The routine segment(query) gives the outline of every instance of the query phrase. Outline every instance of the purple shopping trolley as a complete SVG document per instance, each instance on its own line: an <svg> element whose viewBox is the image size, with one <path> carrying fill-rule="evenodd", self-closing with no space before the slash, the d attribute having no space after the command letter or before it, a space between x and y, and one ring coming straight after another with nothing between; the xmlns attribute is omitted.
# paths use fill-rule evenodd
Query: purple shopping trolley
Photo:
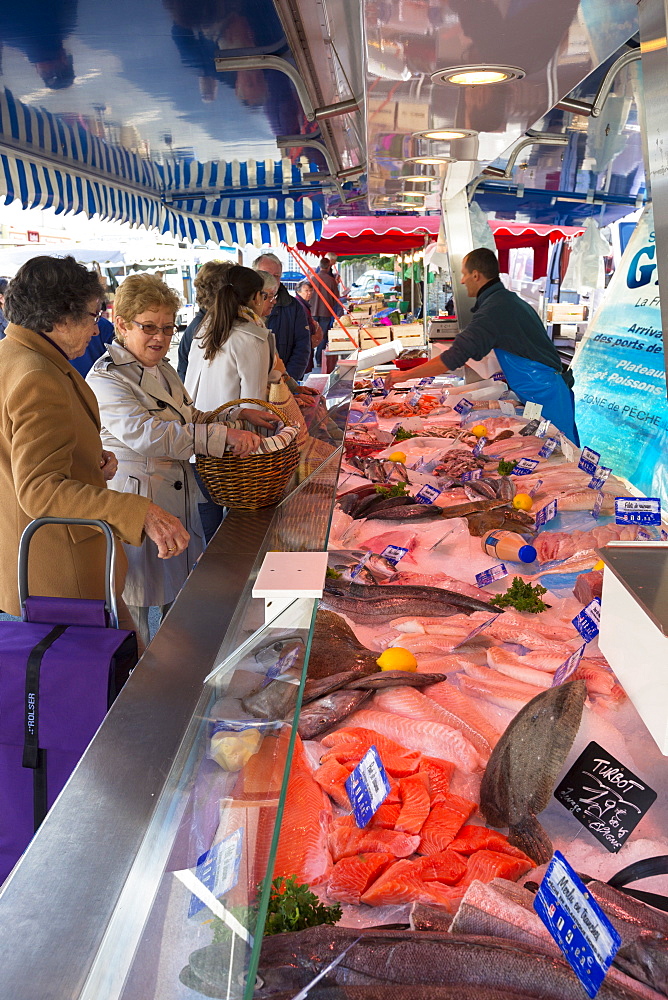
<svg viewBox="0 0 668 1000"><path fill-rule="evenodd" d="M99 520L44 518L36 519L24 530L19 549L19 593L22 612L21 622L0 622L0 882L8 875L71 774L137 660L136 633L119 629L114 584L115 540L108 523ZM28 556L30 541L36 530L48 524L88 525L102 529L107 539L105 600L68 599L28 596Z"/></svg>

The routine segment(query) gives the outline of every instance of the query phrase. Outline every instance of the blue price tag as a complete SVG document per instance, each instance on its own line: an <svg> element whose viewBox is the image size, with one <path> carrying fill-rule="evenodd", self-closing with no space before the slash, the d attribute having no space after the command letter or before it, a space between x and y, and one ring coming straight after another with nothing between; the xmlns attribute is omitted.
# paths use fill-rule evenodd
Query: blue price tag
<svg viewBox="0 0 668 1000"><path fill-rule="evenodd" d="M569 679L575 671L579 665L587 644L583 642L583 645L566 660L556 671L553 678L552 687L557 686Z"/></svg>
<svg viewBox="0 0 668 1000"><path fill-rule="evenodd" d="M557 515L558 505L557 499L554 499L543 508L536 513L535 522L536 527L541 527L551 520Z"/></svg>
<svg viewBox="0 0 668 1000"><path fill-rule="evenodd" d="M517 476L523 476L531 474L539 464L538 459L534 460L526 458L522 458L517 464L513 470L512 475Z"/></svg>
<svg viewBox="0 0 668 1000"><path fill-rule="evenodd" d="M594 476L597 467L600 461L601 454L588 447L584 447L578 464L578 468L586 472L591 476Z"/></svg>
<svg viewBox="0 0 668 1000"><path fill-rule="evenodd" d="M295 664L301 653L301 649L299 647L292 650L278 659L275 664L269 667L266 673L264 681L262 685L263 687L290 669Z"/></svg>
<svg viewBox="0 0 668 1000"><path fill-rule="evenodd" d="M353 580L357 577L373 553L369 549L366 553L358 563L351 571L350 576Z"/></svg>
<svg viewBox="0 0 668 1000"><path fill-rule="evenodd" d="M621 944L621 937L561 853L556 851L550 863L534 900L534 908L570 964L589 997L595 997Z"/></svg>
<svg viewBox="0 0 668 1000"><path fill-rule="evenodd" d="M484 449L487 443L487 437L483 436L479 438L477 443L474 447L472 453L474 457L479 457Z"/></svg>
<svg viewBox="0 0 668 1000"><path fill-rule="evenodd" d="M435 376L427 377L421 379L418 383L418 387L421 387L429 385L433 383Z"/></svg>
<svg viewBox="0 0 668 1000"><path fill-rule="evenodd" d="M539 479L529 491L529 496L534 497L538 492L543 484L544 480Z"/></svg>
<svg viewBox="0 0 668 1000"><path fill-rule="evenodd" d="M345 783L346 790L351 804L356 824L360 828L365 827L369 822L378 808L390 792L390 784L376 747L372 745L358 765L351 773Z"/></svg>
<svg viewBox="0 0 668 1000"><path fill-rule="evenodd" d="M475 575L477 586L481 588L507 576L508 572L505 564L502 563L478 574Z"/></svg>
<svg viewBox="0 0 668 1000"><path fill-rule="evenodd" d="M374 388L383 389L384 387L384 377L374 377L372 384Z"/></svg>
<svg viewBox="0 0 668 1000"><path fill-rule="evenodd" d="M538 453L540 457L546 459L550 457L555 450L558 444L558 440L554 438L547 438L544 444Z"/></svg>
<svg viewBox="0 0 668 1000"><path fill-rule="evenodd" d="M461 476L461 481L464 482L478 479L482 477L483 473L483 469L476 469L471 471L463 473Z"/></svg>
<svg viewBox="0 0 668 1000"><path fill-rule="evenodd" d="M492 376L492 380L497 381L506 381L506 377L503 371L495 372Z"/></svg>
<svg viewBox="0 0 668 1000"><path fill-rule="evenodd" d="M374 393L370 392L360 399L361 404L366 407L370 406L373 400L373 394Z"/></svg>
<svg viewBox="0 0 668 1000"><path fill-rule="evenodd" d="M494 615L477 627L462 640L453 647L453 650L458 648L471 640L481 633L487 628L499 617L500 613Z"/></svg>
<svg viewBox="0 0 668 1000"><path fill-rule="evenodd" d="M604 494L601 492L599 492L591 512L591 516L595 519L599 518L603 503L604 498Z"/></svg>
<svg viewBox="0 0 668 1000"><path fill-rule="evenodd" d="M415 495L415 500L419 503L427 505L433 504L436 498L441 495L442 491L428 484L421 488L419 492Z"/></svg>
<svg viewBox="0 0 668 1000"><path fill-rule="evenodd" d="M381 556L395 565L407 554L408 549L403 547L393 545L389 545L381 552Z"/></svg>
<svg viewBox="0 0 668 1000"><path fill-rule="evenodd" d="M464 397L458 404L453 407L454 411L460 414L462 417L469 413L473 408L473 403Z"/></svg>
<svg viewBox="0 0 668 1000"><path fill-rule="evenodd" d="M587 485L589 489L597 490L601 490L611 473L611 468L600 466L598 466L595 470L594 476Z"/></svg>
<svg viewBox="0 0 668 1000"><path fill-rule="evenodd" d="M650 532L643 528L639 528L636 535L636 540L651 540L652 538Z"/></svg>
<svg viewBox="0 0 668 1000"><path fill-rule="evenodd" d="M632 498L624 497L615 499L615 521L619 524L638 524L661 525L661 498Z"/></svg>
<svg viewBox="0 0 668 1000"><path fill-rule="evenodd" d="M199 858L194 873L198 880L216 897L223 896L236 886L238 881L242 849L243 827L242 827L213 847ZM191 917L205 908L205 904L196 896L192 894L189 907L188 916Z"/></svg>
<svg viewBox="0 0 668 1000"><path fill-rule="evenodd" d="M362 416L362 417L358 423L366 425L378 426L378 418L375 412L369 412Z"/></svg>
<svg viewBox="0 0 668 1000"><path fill-rule="evenodd" d="M542 419L539 424L535 432L535 436L539 438L543 438L548 431L551 423L549 419Z"/></svg>
<svg viewBox="0 0 668 1000"><path fill-rule="evenodd" d="M599 598L594 598L571 622L580 633L587 643L595 639L599 633L599 629L601 609L601 603Z"/></svg>
<svg viewBox="0 0 668 1000"><path fill-rule="evenodd" d="M420 394L416 389L409 393L406 399L407 404L413 407L416 406L420 399Z"/></svg>

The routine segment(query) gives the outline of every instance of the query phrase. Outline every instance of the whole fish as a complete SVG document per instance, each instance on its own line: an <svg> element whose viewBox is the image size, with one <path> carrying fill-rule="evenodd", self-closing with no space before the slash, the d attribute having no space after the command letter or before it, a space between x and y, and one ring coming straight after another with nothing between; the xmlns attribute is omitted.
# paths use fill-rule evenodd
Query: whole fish
<svg viewBox="0 0 668 1000"><path fill-rule="evenodd" d="M483 495L473 487L473 482L463 482L463 489L466 496L469 500L473 502L477 502L480 498Z"/></svg>
<svg viewBox="0 0 668 1000"><path fill-rule="evenodd" d="M361 623L370 622L381 624L399 616L432 617L447 617L451 615L459 614L463 611L460 606L412 598L395 597L390 592L387 598L366 600L327 592L322 599L330 608L346 615L354 621Z"/></svg>
<svg viewBox="0 0 668 1000"><path fill-rule="evenodd" d="M508 501L512 500L516 494L516 487L512 480L507 476L502 476L500 482L498 496Z"/></svg>
<svg viewBox="0 0 668 1000"><path fill-rule="evenodd" d="M395 670L393 671L383 671L375 675L367 675L353 678L344 686L348 689L360 689L374 691L395 687L427 687L447 679L447 674L435 673L426 674L409 672L404 670Z"/></svg>
<svg viewBox="0 0 668 1000"><path fill-rule="evenodd" d="M326 977L346 991L353 986L384 986L386 1000L413 1000L421 995L417 988L455 986L462 991L456 995L463 999L468 988L475 987L477 1000L489 1000L489 991L504 991L521 1000L582 1000L583 989L571 968L562 958L541 954L527 947L492 937L459 936L445 932L348 928L339 926L320 925L303 931L266 936L262 943L259 973L261 979L271 982L274 992L280 989L281 977L285 974L288 988L294 984L295 970L308 971L312 979L359 937L358 941ZM641 995L609 972L599 989L598 1000L638 1000Z"/></svg>
<svg viewBox="0 0 668 1000"><path fill-rule="evenodd" d="M300 678L297 674L286 672L255 693L243 699L241 703L244 710L254 717L272 720L281 720L292 714L296 704Z"/></svg>
<svg viewBox="0 0 668 1000"><path fill-rule="evenodd" d="M367 497L356 507L352 515L354 519L358 519L362 517L369 517L373 512L414 504L415 502L413 496L397 497L386 497L381 494L377 494L373 497Z"/></svg>
<svg viewBox="0 0 668 1000"><path fill-rule="evenodd" d="M532 1000L526 993L521 995L501 989L462 985L444 986L427 985L389 993L386 985L343 986L324 986L320 983L307 992L309 1000ZM296 992L294 988L285 992L271 994L271 1000L294 1000Z"/></svg>
<svg viewBox="0 0 668 1000"><path fill-rule="evenodd" d="M642 932L630 943L622 946L617 953L614 960L615 965L628 975L646 984L668 997L668 938L656 931L647 930Z"/></svg>
<svg viewBox="0 0 668 1000"><path fill-rule="evenodd" d="M390 592L386 586L378 586L362 589L353 584L348 589L350 596L369 598L373 597L384 598L391 592L394 596L398 592L400 596L433 601L441 601L446 604L458 606L466 615L476 611L488 611L497 612L495 606L487 602L461 592L438 587L407 585L395 588Z"/></svg>
<svg viewBox="0 0 668 1000"><path fill-rule="evenodd" d="M345 670L352 670L358 673L374 673L378 671L377 660L378 654L363 646L345 620L332 611L319 607L316 616L308 663L308 678L324 678Z"/></svg>
<svg viewBox="0 0 668 1000"><path fill-rule="evenodd" d="M509 842L520 848L539 864L548 862L553 853L552 844L536 817L547 806L560 770L578 732L587 690L585 682L577 680L551 688L535 697L519 711L498 742L487 765L480 789L481 811L490 824L497 827L509 827Z"/></svg>
<svg viewBox="0 0 668 1000"><path fill-rule="evenodd" d="M303 705L307 705L310 702L323 697L334 691L344 687L358 676L358 672L353 670L349 670L333 674L328 677L320 678L315 678L307 677L305 684L303 696Z"/></svg>
<svg viewBox="0 0 668 1000"><path fill-rule="evenodd" d="M394 506L386 508L375 508L369 513L364 515L370 519L400 520L404 521L423 520L429 518L436 518L441 516L442 512L441 508L433 504L412 503L412 498L408 504Z"/></svg>
<svg viewBox="0 0 668 1000"><path fill-rule="evenodd" d="M494 481L484 478L477 480L471 480L470 485L476 494L489 499L496 499L499 495Z"/></svg>
<svg viewBox="0 0 668 1000"><path fill-rule="evenodd" d="M442 515L445 518L465 517L470 514L478 513L495 509L506 505L508 501L500 498L492 499L486 499L480 496L479 499L465 504L459 504L443 508Z"/></svg>
<svg viewBox="0 0 668 1000"><path fill-rule="evenodd" d="M310 740L314 739L348 716L358 708L371 696L372 692L365 690L344 690L333 692L306 705L301 709L298 725L299 736L304 740Z"/></svg>

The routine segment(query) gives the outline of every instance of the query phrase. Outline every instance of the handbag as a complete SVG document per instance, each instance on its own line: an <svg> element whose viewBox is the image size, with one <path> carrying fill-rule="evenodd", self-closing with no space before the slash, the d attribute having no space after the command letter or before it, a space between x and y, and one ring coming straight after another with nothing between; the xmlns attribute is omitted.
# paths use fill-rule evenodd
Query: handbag
<svg viewBox="0 0 668 1000"><path fill-rule="evenodd" d="M309 437L305 419L294 397L282 378L277 382L268 382L268 401L282 410L285 415L285 423L298 427L297 445L300 450L304 447Z"/></svg>

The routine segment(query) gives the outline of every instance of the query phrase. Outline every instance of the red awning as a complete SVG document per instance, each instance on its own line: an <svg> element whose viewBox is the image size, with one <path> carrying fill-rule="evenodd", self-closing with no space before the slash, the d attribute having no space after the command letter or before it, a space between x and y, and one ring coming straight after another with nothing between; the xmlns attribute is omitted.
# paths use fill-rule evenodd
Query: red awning
<svg viewBox="0 0 668 1000"><path fill-rule="evenodd" d="M320 241L307 246L298 243L297 247L302 251L320 256L333 251L341 256L407 252L423 247L425 234L430 242L436 240L440 226L440 215L426 216L367 216L331 218L326 221ZM581 227L541 225L490 220L489 224L494 235L501 271L508 271L508 253L510 249L528 247L534 250L534 280L546 275L547 271L549 245L558 240L581 235L585 229Z"/></svg>
<svg viewBox="0 0 668 1000"><path fill-rule="evenodd" d="M425 232L430 242L437 238L440 225L440 215L431 216L366 216L331 218L324 225L321 239L309 246L298 243L297 249L321 256L328 252L334 252L342 256L387 253L400 253L404 251L410 251L423 247Z"/></svg>

